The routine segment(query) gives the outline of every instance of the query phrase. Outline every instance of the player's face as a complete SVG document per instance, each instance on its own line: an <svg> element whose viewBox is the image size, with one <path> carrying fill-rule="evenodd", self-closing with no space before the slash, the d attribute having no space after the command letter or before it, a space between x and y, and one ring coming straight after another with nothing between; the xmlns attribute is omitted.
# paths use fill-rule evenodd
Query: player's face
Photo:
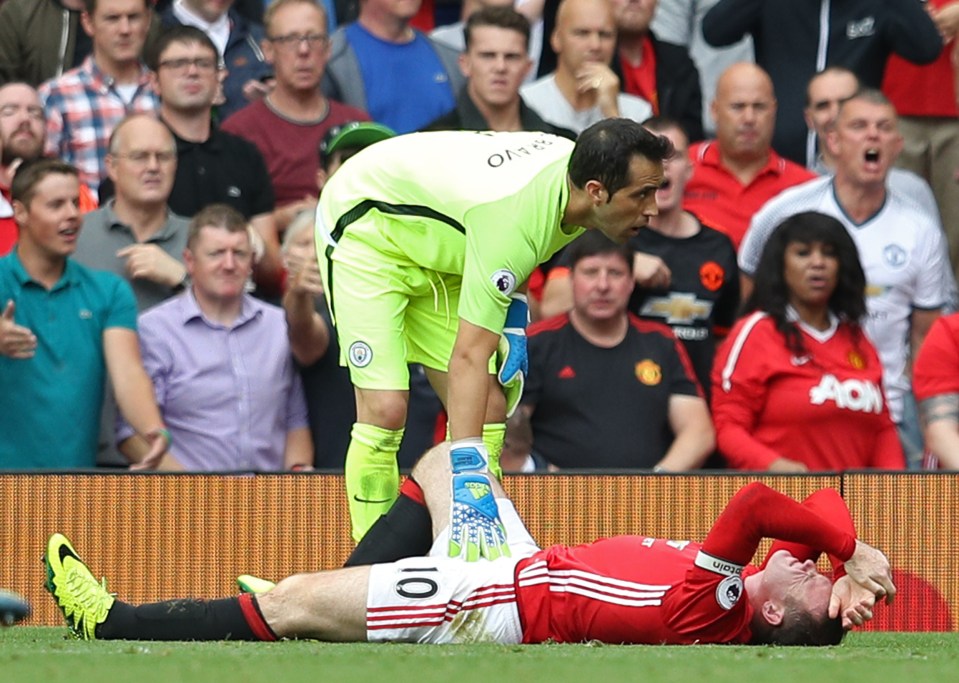
<svg viewBox="0 0 959 683"><path fill-rule="evenodd" d="M586 257L578 261L571 271L571 279L573 291L573 308L582 317L596 321L613 319L624 315L634 283L631 267L618 253L606 253Z"/></svg>
<svg viewBox="0 0 959 683"><path fill-rule="evenodd" d="M788 292L789 302L798 310L813 308L825 308L837 285L839 266L839 260L832 245L817 241L812 243L800 242L792 242L787 245L784 255L783 273Z"/></svg>
<svg viewBox="0 0 959 683"><path fill-rule="evenodd" d="M618 31L628 34L641 34L647 32L659 0L612 0L615 20Z"/></svg>
<svg viewBox="0 0 959 683"><path fill-rule="evenodd" d="M274 39L295 36L303 38L307 36L327 36L327 27L324 15L317 6L305 2L284 5L275 12L268 28L268 39L263 44L264 54L274 68L277 86L294 91L311 91L318 87L329 58L330 49L329 40L311 41L305 39L288 42L281 42Z"/></svg>
<svg viewBox="0 0 959 683"><path fill-rule="evenodd" d="M472 30L470 48L460 56L461 70L468 79L469 95L478 103L491 107L501 107L519 102L519 89L532 64L527 54L524 36L518 31L492 26L477 26Z"/></svg>
<svg viewBox="0 0 959 683"><path fill-rule="evenodd" d="M552 46L557 55L559 66L574 76L585 63L610 64L615 46L616 29L611 7L606 0L573 0L565 5L557 20L557 26L553 34Z"/></svg>
<svg viewBox="0 0 959 683"><path fill-rule="evenodd" d="M889 170L902 150L903 140L898 128L896 113L892 106L854 98L843 105L837 118L835 127L827 135L829 150L837 159L837 177L841 177L860 187L883 186Z"/></svg>
<svg viewBox="0 0 959 683"><path fill-rule="evenodd" d="M244 293L247 280L252 271L253 261L253 252L249 236L246 231L232 232L220 227L205 226L201 229L194 242L184 253L187 268L197 295L209 301L232 302L238 300Z"/></svg>
<svg viewBox="0 0 959 683"><path fill-rule="evenodd" d="M20 234L20 241L36 252L52 259L64 258L74 252L81 227L79 208L79 182L76 176L69 174L48 174L36 184L33 195L27 206L18 201L14 202L15 219L21 229Z"/></svg>
<svg viewBox="0 0 959 683"><path fill-rule="evenodd" d="M827 577L819 573L814 562L810 560L802 562L784 550L773 553L766 566L763 576L763 581L771 598L779 600L800 610L811 613L817 617L826 615L832 589L832 583Z"/></svg>
<svg viewBox="0 0 959 683"><path fill-rule="evenodd" d="M198 43L184 43L177 42L169 44L159 57L157 70L153 77L155 88L160 96L164 109L189 114L206 111L211 107L218 91L219 86L218 55L208 47Z"/></svg>
<svg viewBox="0 0 959 683"><path fill-rule="evenodd" d="M148 205L165 204L172 191L176 170L176 147L172 136L167 128L157 120L144 116L126 122L121 129L116 140L116 152L107 156L107 172L115 184L117 197L134 205Z"/></svg>
<svg viewBox="0 0 959 683"><path fill-rule="evenodd" d="M688 154L688 140L682 131L676 128L669 128L664 131L657 133L668 138L672 143L675 151L674 155L663 161L664 177L663 185L656 191L655 197L658 209L661 213L666 213L681 210L684 191L692 172L692 166Z"/></svg>
<svg viewBox="0 0 959 683"><path fill-rule="evenodd" d="M853 95L858 87L857 80L853 74L840 72L826 72L814 78L809 84L807 92L809 103L805 111L807 123L821 139L825 137L827 128L837 117L841 103Z"/></svg>
<svg viewBox="0 0 959 683"><path fill-rule="evenodd" d="M44 112L36 91L28 85L16 83L0 88L0 150L2 154L0 165L7 167L16 159L30 160L38 158L42 152L45 137Z"/></svg>
<svg viewBox="0 0 959 683"><path fill-rule="evenodd" d="M753 69L747 68L738 69L734 66L735 71L725 73L720 81L711 111L716 124L716 136L723 154L733 158L751 159L761 157L769 153L775 124L776 106L771 83L768 78Z"/></svg>
<svg viewBox="0 0 959 683"><path fill-rule="evenodd" d="M91 16L84 12L82 18L84 29L92 38L95 53L98 58L114 64L123 64L138 60L142 52L149 24L149 14L144 0L98 0L95 12Z"/></svg>
<svg viewBox="0 0 959 683"><path fill-rule="evenodd" d="M657 215L656 192L662 184L664 175L662 162L650 160L640 155L634 155L630 163L630 182L610 197L601 186L596 196L594 208L594 225L612 241L622 244L635 235L648 224L650 217Z"/></svg>

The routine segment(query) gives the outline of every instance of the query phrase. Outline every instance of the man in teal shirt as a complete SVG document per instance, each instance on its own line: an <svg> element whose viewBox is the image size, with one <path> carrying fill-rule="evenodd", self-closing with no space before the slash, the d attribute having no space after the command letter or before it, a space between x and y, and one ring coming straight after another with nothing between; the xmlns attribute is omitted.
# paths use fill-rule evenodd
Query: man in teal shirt
<svg viewBox="0 0 959 683"><path fill-rule="evenodd" d="M136 307L130 286L115 274L87 269L68 258L74 251L81 224L78 208L79 186L76 168L57 160L45 159L27 163L19 168L12 184L13 210L21 234L16 248L0 262L0 468L50 468L65 469L94 466L105 372L109 372L121 411L149 445L149 454L163 455L170 443L152 392L152 385L142 366L136 334Z"/></svg>
<svg viewBox="0 0 959 683"><path fill-rule="evenodd" d="M626 119L608 119L584 131L577 143L543 133L440 132L413 134L379 142L350 159L325 186L317 211L317 247L328 301L357 397L357 418L346 460L346 479L354 537L358 541L396 498L398 485L395 455L401 439L408 397L407 362L420 362L448 411L454 469L451 554L492 557L507 550L486 473L496 468L508 411L519 401L525 369L526 281L534 268L586 229L598 229L616 242L624 242L656 215L655 192L663 180L662 160L672 152L670 143Z"/></svg>

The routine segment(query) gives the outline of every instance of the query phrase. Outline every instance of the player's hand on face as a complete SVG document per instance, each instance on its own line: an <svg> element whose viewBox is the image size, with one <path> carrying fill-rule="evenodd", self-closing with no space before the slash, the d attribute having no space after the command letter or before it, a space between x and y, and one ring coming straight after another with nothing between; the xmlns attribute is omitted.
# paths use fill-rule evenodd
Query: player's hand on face
<svg viewBox="0 0 959 683"><path fill-rule="evenodd" d="M849 630L856 626L860 626L873 618L873 610L876 600L875 594L871 591L858 584L847 575L842 577L834 583L828 610L830 618L841 617L843 629Z"/></svg>
<svg viewBox="0 0 959 683"><path fill-rule="evenodd" d="M664 261L658 256L647 254L640 252L634 252L633 273L636 283L641 287L648 289L667 289L671 283L671 271Z"/></svg>
<svg viewBox="0 0 959 683"><path fill-rule="evenodd" d="M12 300L8 300L0 316L0 355L19 360L25 360L33 357L37 347L37 338L29 328L16 324L15 319L15 305Z"/></svg>
<svg viewBox="0 0 959 683"><path fill-rule="evenodd" d="M183 282L186 272L185 266L154 244L135 244L123 248L117 251L117 256L126 260L125 268L128 275L131 279L144 279L173 288Z"/></svg>
<svg viewBox="0 0 959 683"><path fill-rule="evenodd" d="M885 598L888 605L892 603L897 591L892 579L891 568L888 560L882 552L857 539L855 552L851 558L845 562L844 566L848 576L859 585L873 593L878 599Z"/></svg>

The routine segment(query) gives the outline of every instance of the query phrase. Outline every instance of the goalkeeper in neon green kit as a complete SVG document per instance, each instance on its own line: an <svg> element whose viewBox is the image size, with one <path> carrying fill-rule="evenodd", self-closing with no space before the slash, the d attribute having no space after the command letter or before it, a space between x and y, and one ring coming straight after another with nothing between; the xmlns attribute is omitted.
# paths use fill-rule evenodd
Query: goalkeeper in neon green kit
<svg viewBox="0 0 959 683"><path fill-rule="evenodd" d="M403 434L408 398L408 362L421 363L449 415L453 477L450 553L471 559L492 558L508 552L488 476L499 475L498 460L505 432L505 420L519 402L526 370L527 305L523 287L532 270L586 229L599 229L615 242L624 242L656 215L655 192L663 180L662 160L673 152L669 142L628 119L607 119L584 131L576 143L543 133L440 132L405 135L375 144L350 159L325 186L317 209L316 242L327 299L356 395L357 417L346 458L346 482L354 539L358 541L397 498L399 479L396 456Z"/></svg>

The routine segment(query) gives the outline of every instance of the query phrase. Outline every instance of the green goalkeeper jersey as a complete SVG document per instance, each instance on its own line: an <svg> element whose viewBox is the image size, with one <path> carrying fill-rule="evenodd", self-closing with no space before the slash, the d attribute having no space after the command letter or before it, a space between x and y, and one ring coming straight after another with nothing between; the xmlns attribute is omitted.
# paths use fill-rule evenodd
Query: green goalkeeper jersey
<svg viewBox="0 0 959 683"><path fill-rule="evenodd" d="M450 131L411 134L379 142L351 158L324 186L318 209L318 239L333 247L326 252L333 261L372 266L370 256L462 278L458 316L497 333L501 331L510 293L529 276L535 267L583 232L581 227L560 225L569 197L567 169L574 143L564 138L536 132L504 133ZM377 220L362 220L373 213Z"/></svg>

